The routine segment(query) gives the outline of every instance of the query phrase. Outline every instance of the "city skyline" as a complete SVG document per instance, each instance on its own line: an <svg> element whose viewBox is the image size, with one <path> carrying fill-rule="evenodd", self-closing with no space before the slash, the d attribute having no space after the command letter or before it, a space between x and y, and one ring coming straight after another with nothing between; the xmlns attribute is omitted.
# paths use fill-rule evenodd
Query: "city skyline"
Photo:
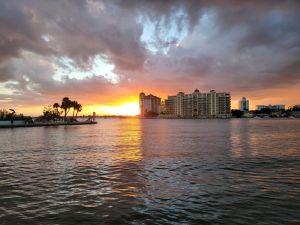
<svg viewBox="0 0 300 225"><path fill-rule="evenodd" d="M0 39L0 108L12 108L27 115L40 115L44 107L65 96L76 99L84 105L83 114L90 114L95 111L99 114L133 115L138 114L138 94L142 91L155 94L164 99L169 95L182 91L190 94L196 87L202 92L208 92L213 89L221 92L230 91L232 100L232 108L238 108L238 101L244 96L251 101L250 110L255 110L255 105L284 104L288 107L300 103L299 95L300 83L299 42L300 38L299 13L300 5L299 1L240 1L233 0L217 1L132 1L72 1L68 0L62 1L10 0L12 1L0 1L0 30L2 35Z"/></svg>
<svg viewBox="0 0 300 225"><path fill-rule="evenodd" d="M126 103L122 103L122 101L118 101L112 104L103 105L101 104L97 104L89 105L85 106L80 115L90 115L95 111L99 116L104 115L129 116L133 116L140 115L140 109L138 92L134 97L130 97ZM270 98L266 98L263 100L254 100L247 98L247 101L251 102L249 105L249 110L252 111L257 110L258 107L266 106L265 107L271 106L282 105L288 108L292 107L300 104L296 104L288 105L283 102L279 102L276 104L267 101ZM20 113L21 113L33 116L37 116L41 114L44 108L51 105L51 103L34 107L35 111L31 109L33 109L31 106L28 111L22 107L19 107L12 104L10 108L14 108ZM230 91L227 92L231 94L231 109L240 109L240 102L243 97L232 98L232 95ZM157 94L150 91L149 94L150 95L158 96L161 100L163 102L169 99L167 98L173 96L168 93L164 94L163 97ZM179 90L175 93L186 93L186 92ZM212 91L200 91L203 93ZM192 91L187 91L188 94ZM261 103L264 102L264 104Z"/></svg>
<svg viewBox="0 0 300 225"><path fill-rule="evenodd" d="M162 102L160 97L151 94L147 95L143 92L139 95L140 116L143 117L156 116L160 114L168 115L168 117L193 118L231 118L231 97L229 92L225 92L221 93L213 90L207 93L200 92L198 89L195 89L193 93L189 93L187 94L179 91L176 95L170 96Z"/></svg>

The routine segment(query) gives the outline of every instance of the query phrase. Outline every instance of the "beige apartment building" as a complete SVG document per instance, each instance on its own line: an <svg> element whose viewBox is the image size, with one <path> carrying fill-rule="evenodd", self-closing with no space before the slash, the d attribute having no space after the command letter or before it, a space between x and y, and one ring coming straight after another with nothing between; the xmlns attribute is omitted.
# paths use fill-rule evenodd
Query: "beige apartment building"
<svg viewBox="0 0 300 225"><path fill-rule="evenodd" d="M197 88L193 93L187 94L180 92L175 96L168 96L168 99L165 101L167 114L173 115L184 118L227 118L231 117L231 98L230 93L226 92L222 93L219 93L212 89L209 93L201 93Z"/></svg>
<svg viewBox="0 0 300 225"><path fill-rule="evenodd" d="M151 94L147 95L145 93L141 92L139 96L139 100L140 114L141 116L145 116L149 113L152 113L159 114L160 112L161 98L158 97Z"/></svg>

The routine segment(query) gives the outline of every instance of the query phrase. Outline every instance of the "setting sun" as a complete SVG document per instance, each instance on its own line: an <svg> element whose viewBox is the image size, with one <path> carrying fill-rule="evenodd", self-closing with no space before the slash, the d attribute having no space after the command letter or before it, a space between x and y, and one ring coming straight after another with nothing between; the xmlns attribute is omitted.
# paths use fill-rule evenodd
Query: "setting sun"
<svg viewBox="0 0 300 225"><path fill-rule="evenodd" d="M139 114L139 107L138 102L128 102L130 103L120 104L122 105L112 106L102 105L97 107L96 109L97 113L105 115L121 115L134 116Z"/></svg>

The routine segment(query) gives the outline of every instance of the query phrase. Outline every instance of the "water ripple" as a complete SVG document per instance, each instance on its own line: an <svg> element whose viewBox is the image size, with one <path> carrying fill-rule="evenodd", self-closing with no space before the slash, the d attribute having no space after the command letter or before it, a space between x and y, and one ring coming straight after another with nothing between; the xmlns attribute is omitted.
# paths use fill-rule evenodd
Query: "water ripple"
<svg viewBox="0 0 300 225"><path fill-rule="evenodd" d="M13 224L150 224L295 224L300 223L299 211L300 207L300 120L120 120L100 120L97 126L30 128L0 130L0 225Z"/></svg>

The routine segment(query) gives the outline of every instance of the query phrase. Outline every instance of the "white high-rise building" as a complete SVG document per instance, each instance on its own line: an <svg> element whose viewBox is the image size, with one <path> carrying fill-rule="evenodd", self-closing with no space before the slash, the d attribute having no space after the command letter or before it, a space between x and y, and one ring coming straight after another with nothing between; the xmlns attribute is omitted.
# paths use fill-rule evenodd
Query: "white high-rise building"
<svg viewBox="0 0 300 225"><path fill-rule="evenodd" d="M239 102L239 110L244 111L249 111L249 100L247 100L244 96Z"/></svg>

